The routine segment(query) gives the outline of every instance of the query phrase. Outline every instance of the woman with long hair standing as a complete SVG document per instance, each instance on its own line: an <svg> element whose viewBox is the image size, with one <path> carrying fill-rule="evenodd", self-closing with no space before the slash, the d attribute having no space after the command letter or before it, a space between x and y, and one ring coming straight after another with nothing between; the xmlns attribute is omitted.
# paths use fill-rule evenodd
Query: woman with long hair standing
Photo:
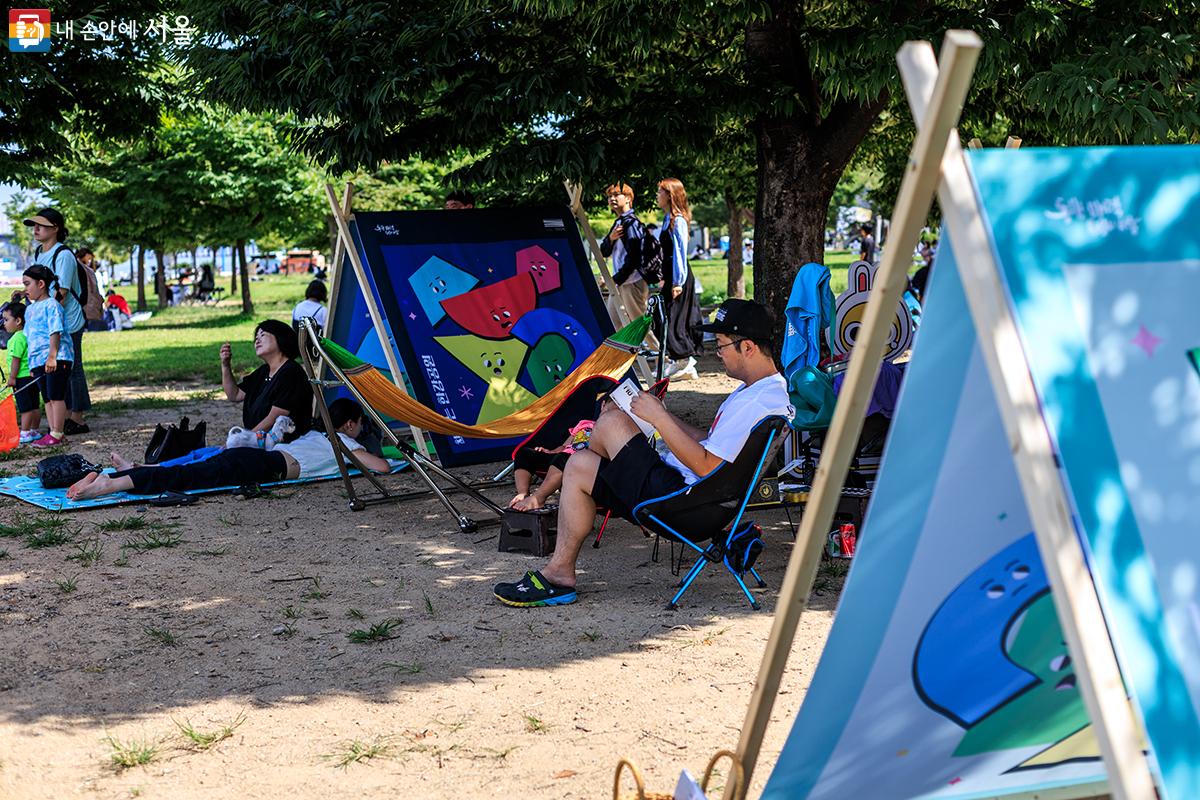
<svg viewBox="0 0 1200 800"><path fill-rule="evenodd" d="M687 260L687 246L691 213L684 185L676 178L667 178L658 183L657 204L664 214L660 237L663 254L663 267L664 277L661 294L667 313L666 350L673 363L668 373L676 380L685 380L697 377L695 356L701 352L703 335L698 328L703 322L695 291L695 279Z"/></svg>

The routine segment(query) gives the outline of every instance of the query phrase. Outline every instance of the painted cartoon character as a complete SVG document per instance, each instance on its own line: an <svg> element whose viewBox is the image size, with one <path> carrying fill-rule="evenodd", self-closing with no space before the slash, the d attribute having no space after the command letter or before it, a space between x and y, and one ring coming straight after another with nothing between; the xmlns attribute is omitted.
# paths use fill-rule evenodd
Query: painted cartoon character
<svg viewBox="0 0 1200 800"><path fill-rule="evenodd" d="M845 355L852 349L862 324L874 279L876 268L865 261L856 261L848 269L848 289L836 298L834 323L830 331L830 348L835 355ZM900 300L889 333L884 359L890 361L911 349L915 328L913 317L905 303Z"/></svg>
<svg viewBox="0 0 1200 800"><path fill-rule="evenodd" d="M527 313L535 307L537 295L533 278L529 273L523 273L496 283L483 286L441 301L441 307L454 322L477 336L497 340L510 338L515 324Z"/></svg>
<svg viewBox="0 0 1200 800"><path fill-rule="evenodd" d="M1048 583L1032 532L1013 543L974 570L941 604L922 633L912 668L916 690L927 706L966 729L953 755L963 756L1059 742L1076 735L1089 724L1055 610Z"/></svg>
<svg viewBox="0 0 1200 800"><path fill-rule="evenodd" d="M531 351L526 365L530 381L537 395L544 395L554 388L564 377L572 371L572 365L575 357L570 346L564 338L556 333L543 336Z"/></svg>
<svg viewBox="0 0 1200 800"><path fill-rule="evenodd" d="M536 245L521 249L516 252L516 274L529 273L533 278L538 294L544 294L561 288L562 283L559 261L540 246Z"/></svg>
<svg viewBox="0 0 1200 800"><path fill-rule="evenodd" d="M522 408L535 400L536 396L520 385L517 380L529 348L520 340L494 341L471 335L446 337L435 337L435 341L467 368L486 382L488 387L483 399L475 424L490 422Z"/></svg>
<svg viewBox="0 0 1200 800"><path fill-rule="evenodd" d="M478 279L437 256L432 256L408 278L408 282L430 323L435 326L447 315L441 305L442 301L468 292L479 283Z"/></svg>

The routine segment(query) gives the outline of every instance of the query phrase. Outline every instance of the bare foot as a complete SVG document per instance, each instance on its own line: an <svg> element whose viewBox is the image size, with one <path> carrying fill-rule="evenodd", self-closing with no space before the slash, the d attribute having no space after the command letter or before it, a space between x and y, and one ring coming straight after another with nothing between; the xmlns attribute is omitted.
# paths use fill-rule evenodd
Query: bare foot
<svg viewBox="0 0 1200 800"><path fill-rule="evenodd" d="M511 499L508 505L509 508L516 508L518 503L524 500L528 495L524 493L518 493Z"/></svg>
<svg viewBox="0 0 1200 800"><path fill-rule="evenodd" d="M115 452L110 452L110 458L111 462L115 469L119 471L127 470L132 468L136 465Z"/></svg>
<svg viewBox="0 0 1200 800"><path fill-rule="evenodd" d="M542 503L535 494L529 494L520 501L515 503L512 507L518 511L530 511L535 510L541 507Z"/></svg>
<svg viewBox="0 0 1200 800"><path fill-rule="evenodd" d="M115 485L115 481L107 475L92 473L88 476L91 480L85 479L71 489L79 488L72 500L90 499L119 491L122 489Z"/></svg>
<svg viewBox="0 0 1200 800"><path fill-rule="evenodd" d="M96 481L99 476L98 472L90 472L83 478L71 486L67 492L68 499L81 499L80 493L86 488Z"/></svg>

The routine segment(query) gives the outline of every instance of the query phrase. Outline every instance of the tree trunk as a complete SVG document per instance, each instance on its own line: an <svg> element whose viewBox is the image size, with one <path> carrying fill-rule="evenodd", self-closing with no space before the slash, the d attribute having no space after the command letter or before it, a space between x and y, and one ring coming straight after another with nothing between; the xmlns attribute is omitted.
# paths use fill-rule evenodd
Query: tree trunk
<svg viewBox="0 0 1200 800"><path fill-rule="evenodd" d="M165 256L161 249L154 249L157 265L155 287L158 301L157 305L160 310L166 308L168 304L167 299L166 269Z"/></svg>
<svg viewBox="0 0 1200 800"><path fill-rule="evenodd" d="M238 253L236 249L231 254L232 263L231 268L231 273L230 296L233 297L238 292L238 274L239 270L238 257Z"/></svg>
<svg viewBox="0 0 1200 800"><path fill-rule="evenodd" d="M137 249L137 275L136 279L137 289L137 302L136 309L140 312L145 311L147 306L145 288L145 257L146 249L144 245L139 245Z"/></svg>
<svg viewBox="0 0 1200 800"><path fill-rule="evenodd" d="M245 240L238 240L237 245L238 259L240 263L240 268L242 280L242 310L244 314L250 315L254 313L253 304L251 298L250 283L247 260L245 249Z"/></svg>
<svg viewBox="0 0 1200 800"><path fill-rule="evenodd" d="M729 238L727 292L727 296L731 298L745 298L745 282L742 241L743 237L742 220L742 210L737 204L732 193L726 190L725 201L729 217Z"/></svg>
<svg viewBox="0 0 1200 800"><path fill-rule="evenodd" d="M198 261L198 245L192 247L190 251L191 257L191 266L194 276L199 276Z"/></svg>
<svg viewBox="0 0 1200 800"><path fill-rule="evenodd" d="M830 103L823 98L820 83L810 70L810 56L803 41L804 7L776 0L770 3L774 13L762 22L749 25L746 36L747 73L752 83L777 89L781 81L791 86L798 99L786 117L764 112L753 123L757 155L757 187L754 256L755 299L766 305L776 316L777 341L782 339L784 314L792 283L799 266L807 262L823 262L826 213L836 185L857 148L888 101L887 89L871 100L845 99Z"/></svg>

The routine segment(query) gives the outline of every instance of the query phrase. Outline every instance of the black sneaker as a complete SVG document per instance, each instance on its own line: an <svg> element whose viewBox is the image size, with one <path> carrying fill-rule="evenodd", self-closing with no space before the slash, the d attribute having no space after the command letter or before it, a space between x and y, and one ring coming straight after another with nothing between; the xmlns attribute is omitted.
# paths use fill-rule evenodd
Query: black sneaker
<svg viewBox="0 0 1200 800"><path fill-rule="evenodd" d="M69 419L65 421L64 428L64 433L69 436L90 433L90 427L85 423L77 423L73 420Z"/></svg>
<svg viewBox="0 0 1200 800"><path fill-rule="evenodd" d="M533 607L571 604L577 600L577 591L572 587L567 587L554 584L549 581L537 571L530 571L517 583L499 583L494 588L494 595L501 603L516 607Z"/></svg>

